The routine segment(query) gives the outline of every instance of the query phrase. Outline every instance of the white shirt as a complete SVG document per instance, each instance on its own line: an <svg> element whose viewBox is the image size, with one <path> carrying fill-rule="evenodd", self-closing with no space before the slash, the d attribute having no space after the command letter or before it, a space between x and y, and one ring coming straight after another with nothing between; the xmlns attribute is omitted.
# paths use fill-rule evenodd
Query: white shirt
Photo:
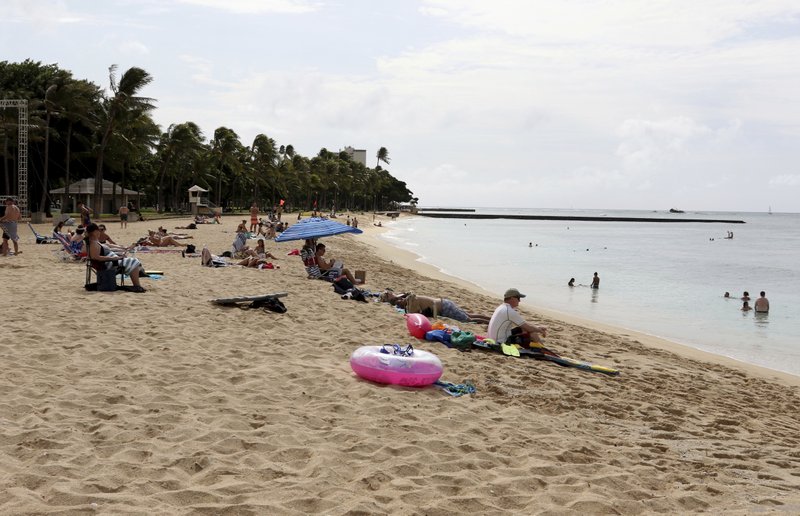
<svg viewBox="0 0 800 516"><path fill-rule="evenodd" d="M523 325L525 322L521 315L512 307L507 303L502 303L494 312L489 322L487 336L499 343L504 343L511 334L513 328Z"/></svg>

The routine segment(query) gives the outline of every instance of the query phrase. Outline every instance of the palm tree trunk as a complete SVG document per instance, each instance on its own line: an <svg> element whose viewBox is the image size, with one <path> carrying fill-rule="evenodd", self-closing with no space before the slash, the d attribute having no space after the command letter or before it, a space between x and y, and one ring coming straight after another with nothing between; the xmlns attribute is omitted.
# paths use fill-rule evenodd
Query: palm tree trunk
<svg viewBox="0 0 800 516"><path fill-rule="evenodd" d="M159 184L158 188L157 201L159 212L163 212L164 206L163 184L166 172L167 167L170 160L168 155L167 155L161 169L159 176Z"/></svg>
<svg viewBox="0 0 800 516"><path fill-rule="evenodd" d="M110 140L113 130L113 126L114 118L112 113L102 138L98 152L97 163L95 178L93 209L95 213L95 217L100 218L102 212L103 200L103 169L104 153Z"/></svg>
<svg viewBox="0 0 800 516"><path fill-rule="evenodd" d="M40 212L49 212L49 202L47 204L49 172L49 150L50 134L49 127L51 116L48 110L46 117L45 134L44 165L43 174L43 182L41 200L38 210Z"/></svg>
<svg viewBox="0 0 800 516"><path fill-rule="evenodd" d="M222 168L220 168L218 176L217 202L216 200L216 202L217 206L221 206L221 196L222 174Z"/></svg>
<svg viewBox="0 0 800 516"><path fill-rule="evenodd" d="M8 146L9 139L7 135L4 137L3 154L4 168L5 190L6 194L11 194L11 189L10 187L11 183L10 178L10 174L8 162L9 144Z"/></svg>
<svg viewBox="0 0 800 516"><path fill-rule="evenodd" d="M70 199L70 180L71 144L72 124L72 120L68 124L66 144L66 158L65 173L66 177L65 194L64 198L62 198L62 212L67 211L71 212L72 208L67 209Z"/></svg>
<svg viewBox="0 0 800 516"><path fill-rule="evenodd" d="M115 204L117 211L124 201L125 197L124 191L125 189L125 180L127 175L129 175L130 167L130 162L126 159L123 163L122 177L120 183L120 192L121 200Z"/></svg>

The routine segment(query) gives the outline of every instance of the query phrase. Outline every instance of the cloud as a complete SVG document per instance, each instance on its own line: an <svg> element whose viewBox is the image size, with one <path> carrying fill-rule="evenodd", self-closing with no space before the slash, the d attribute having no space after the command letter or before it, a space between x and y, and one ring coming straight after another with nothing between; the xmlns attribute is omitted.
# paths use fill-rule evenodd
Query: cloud
<svg viewBox="0 0 800 516"><path fill-rule="evenodd" d="M320 7L320 3L306 0L176 0L180 3L211 8L221 10L232 12L238 14L257 14L270 13L301 14L317 11Z"/></svg>
<svg viewBox="0 0 800 516"><path fill-rule="evenodd" d="M428 16L437 17L443 17L447 15L448 11L444 9L437 7L423 6L419 8L419 12L424 15Z"/></svg>
<svg viewBox="0 0 800 516"><path fill-rule="evenodd" d="M784 187L789 186L789 187L800 186L800 174L783 174L770 178L769 183L770 187L775 187L780 188Z"/></svg>
<svg viewBox="0 0 800 516"><path fill-rule="evenodd" d="M44 0L40 1L18 0L12 0L3 3L3 11L1 16L7 20L12 21L28 23L40 29L60 24L70 24L84 22L86 18L75 14L69 10L64 1L60 0Z"/></svg>
<svg viewBox="0 0 800 516"><path fill-rule="evenodd" d="M133 40L128 40L130 41L125 41L120 44L119 47L120 52L124 54L147 55L151 52L146 45L139 41Z"/></svg>
<svg viewBox="0 0 800 516"><path fill-rule="evenodd" d="M707 45L747 33L750 28L763 22L782 21L797 15L800 7L794 0L764 0L748 2L733 2L729 0L707 0L700 2L689 0L672 0L668 2L632 2L625 0L564 2L504 0L489 2L482 0L425 0L423 10L447 13L455 23L485 32L496 32L524 38L532 37L542 42L598 42L604 45L636 45L670 47Z"/></svg>
<svg viewBox="0 0 800 516"><path fill-rule="evenodd" d="M674 117L669 119L655 121L635 119L629 119L624 121L618 131L621 141L617 149L616 154L621 157L626 166L633 168L646 168L670 155L682 151L686 143L692 139L706 136L712 132L708 127L702 125L687 117Z"/></svg>

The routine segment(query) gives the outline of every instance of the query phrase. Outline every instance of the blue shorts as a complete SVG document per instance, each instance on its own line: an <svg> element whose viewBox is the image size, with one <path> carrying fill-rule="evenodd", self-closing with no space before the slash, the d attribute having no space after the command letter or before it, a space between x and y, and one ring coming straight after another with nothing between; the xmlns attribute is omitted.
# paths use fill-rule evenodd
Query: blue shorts
<svg viewBox="0 0 800 516"><path fill-rule="evenodd" d="M441 302L442 302L441 316L456 320L460 322L468 322L470 318L467 313L455 304L455 303L448 299L442 298Z"/></svg>

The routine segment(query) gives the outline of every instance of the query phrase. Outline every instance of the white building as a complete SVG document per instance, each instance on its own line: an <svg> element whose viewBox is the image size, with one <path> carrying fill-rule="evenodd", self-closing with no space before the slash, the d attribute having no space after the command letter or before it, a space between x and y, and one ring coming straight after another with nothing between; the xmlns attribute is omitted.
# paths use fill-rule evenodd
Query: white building
<svg viewBox="0 0 800 516"><path fill-rule="evenodd" d="M343 151L347 153L353 161L360 163L365 166L367 165L366 160L366 149L355 149L350 146L346 146Z"/></svg>

